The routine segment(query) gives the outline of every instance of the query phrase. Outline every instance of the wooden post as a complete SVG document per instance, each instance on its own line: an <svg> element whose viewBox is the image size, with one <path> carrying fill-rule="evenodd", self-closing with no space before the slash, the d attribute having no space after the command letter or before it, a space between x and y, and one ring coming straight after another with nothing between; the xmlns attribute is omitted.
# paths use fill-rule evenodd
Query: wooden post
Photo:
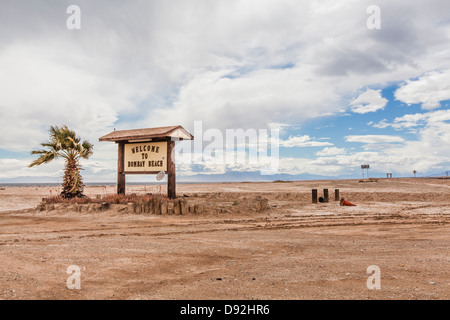
<svg viewBox="0 0 450 320"><path fill-rule="evenodd" d="M180 214L184 215L188 214L188 205L186 200L182 199L181 199L179 203L180 203Z"/></svg>
<svg viewBox="0 0 450 320"><path fill-rule="evenodd" d="M125 189L126 181L125 183L124 164L124 147L125 143L123 142L118 142L118 168L117 189L117 194L125 194Z"/></svg>
<svg viewBox="0 0 450 320"><path fill-rule="evenodd" d="M166 200L162 200L164 201L161 201L161 214L163 215L167 215L168 213L168 202Z"/></svg>
<svg viewBox="0 0 450 320"><path fill-rule="evenodd" d="M324 203L328 203L329 201L329 196L328 189L323 189L324 195Z"/></svg>
<svg viewBox="0 0 450 320"><path fill-rule="evenodd" d="M176 215L177 215L181 214L181 210L180 201L178 200L177 199L174 203L174 208L173 208L175 216Z"/></svg>
<svg viewBox="0 0 450 320"><path fill-rule="evenodd" d="M161 208L161 201L162 201L160 196L157 196L153 198L153 202L154 214L159 215L162 213Z"/></svg>
<svg viewBox="0 0 450 320"><path fill-rule="evenodd" d="M340 201L339 189L335 189L335 201Z"/></svg>
<svg viewBox="0 0 450 320"><path fill-rule="evenodd" d="M318 201L318 196L317 198L318 192L317 194L317 189L312 189L312 203L317 203Z"/></svg>
<svg viewBox="0 0 450 320"><path fill-rule="evenodd" d="M167 155L167 159L168 181L168 195L169 199L175 199L176 197L176 183L175 168L174 149L175 145L175 141L168 141Z"/></svg>

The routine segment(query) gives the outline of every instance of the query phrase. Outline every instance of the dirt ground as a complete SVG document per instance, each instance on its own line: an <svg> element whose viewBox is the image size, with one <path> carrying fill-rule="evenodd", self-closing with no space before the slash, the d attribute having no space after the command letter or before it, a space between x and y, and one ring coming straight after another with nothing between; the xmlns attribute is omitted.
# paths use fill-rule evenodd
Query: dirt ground
<svg viewBox="0 0 450 320"><path fill-rule="evenodd" d="M91 213L67 212L63 210L39 211L34 209L42 198L59 192L58 188L40 187L8 187L0 191L0 299L283 299L450 299L450 180L428 179L381 179L377 182L361 182L357 180L260 183L183 184L177 186L177 196L205 200L227 210L185 215L139 215L113 211ZM269 200L269 210L257 213L240 206L248 197L263 196ZM68 266L79 266L81 273L81 289L67 289ZM380 268L380 289L369 289L367 267L376 265ZM311 188L317 188L321 197L323 187L330 190L330 203L311 204ZM85 191L90 196L113 193L114 187L87 187ZM334 199L334 188L339 188L341 196L358 205L354 207L341 207ZM127 186L127 193L145 193L158 191L156 186Z"/></svg>

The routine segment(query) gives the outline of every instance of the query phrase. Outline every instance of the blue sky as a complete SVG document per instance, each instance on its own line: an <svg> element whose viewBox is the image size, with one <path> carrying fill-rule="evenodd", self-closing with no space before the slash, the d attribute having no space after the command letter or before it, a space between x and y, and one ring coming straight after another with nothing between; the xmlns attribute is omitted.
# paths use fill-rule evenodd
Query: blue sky
<svg viewBox="0 0 450 320"><path fill-rule="evenodd" d="M279 173L296 177L321 176L325 178L360 177L360 165L370 163L373 175L384 176L386 172L393 172L395 176L411 176L414 169L420 177L443 172L450 169L450 40L450 2L442 0L420 1L412 5L407 1L328 1L272 0L128 1L60 1L56 6L52 1L22 2L4 0L0 6L0 183L17 179L57 180L62 177L62 161L35 168L26 167L33 160L29 152L45 142L49 125L67 125L95 145L94 156L83 162L85 182L116 181L116 146L111 143L99 143L98 138L113 130L153 127L178 124L193 132L195 123L201 121L204 130L215 129L224 133L228 129L280 129ZM184 179L205 174L210 179L260 172L262 166L237 166L231 163L213 164L193 152L194 163L178 163L178 175ZM67 7L74 4L80 7L80 29L67 29ZM372 17L367 7L376 4L380 10L380 29L369 28L367 22ZM152 177L132 177L142 181L154 181Z"/></svg>

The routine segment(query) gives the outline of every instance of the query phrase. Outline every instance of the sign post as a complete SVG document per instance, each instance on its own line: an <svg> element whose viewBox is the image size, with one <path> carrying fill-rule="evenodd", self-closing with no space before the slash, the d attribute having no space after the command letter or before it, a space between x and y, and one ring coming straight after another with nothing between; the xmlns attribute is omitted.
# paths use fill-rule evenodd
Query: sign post
<svg viewBox="0 0 450 320"><path fill-rule="evenodd" d="M119 142L118 145L118 172L117 177L118 175L117 182L117 194L125 194L125 187L126 183L125 183L124 162L124 147L125 143L123 142Z"/></svg>
<svg viewBox="0 0 450 320"><path fill-rule="evenodd" d="M169 141L168 144L168 158L167 162L168 182L168 195L169 199L175 199L176 197L176 182L175 165L175 161L174 157L175 155L174 151L175 145L175 141Z"/></svg>
<svg viewBox="0 0 450 320"><path fill-rule="evenodd" d="M118 145L117 194L125 195L126 186L126 182L125 178L126 174L156 174L166 173L168 177L167 187L169 199L176 199L175 154L175 140L193 140L194 138L190 133L180 126L167 127L114 131L100 138L99 141L115 141Z"/></svg>

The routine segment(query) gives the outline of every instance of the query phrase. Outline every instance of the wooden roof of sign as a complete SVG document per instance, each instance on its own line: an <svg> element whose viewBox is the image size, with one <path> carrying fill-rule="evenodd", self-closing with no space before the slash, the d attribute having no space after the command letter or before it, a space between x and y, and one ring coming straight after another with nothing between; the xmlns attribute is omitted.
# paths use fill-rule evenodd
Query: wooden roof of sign
<svg viewBox="0 0 450 320"><path fill-rule="evenodd" d="M125 130L116 130L100 138L99 137L99 141L110 141L117 142L121 141L136 142L140 141L161 140L166 139L175 138L175 140L193 140L194 138L189 132L185 130L182 126L178 125L179 126L172 126L152 128L139 129Z"/></svg>

